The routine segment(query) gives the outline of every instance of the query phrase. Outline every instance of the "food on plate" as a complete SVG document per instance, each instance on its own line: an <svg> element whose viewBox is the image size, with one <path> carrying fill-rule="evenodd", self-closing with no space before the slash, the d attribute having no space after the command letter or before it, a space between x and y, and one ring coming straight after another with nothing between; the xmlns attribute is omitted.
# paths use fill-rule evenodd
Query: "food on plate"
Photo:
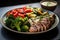
<svg viewBox="0 0 60 40"><path fill-rule="evenodd" d="M55 21L55 14L49 14L48 11L43 11L43 9L41 8L36 8L28 6L27 7L17 8L7 12L6 16L5 25L10 28L17 31L22 32L40 32L48 30L53 24Z"/></svg>

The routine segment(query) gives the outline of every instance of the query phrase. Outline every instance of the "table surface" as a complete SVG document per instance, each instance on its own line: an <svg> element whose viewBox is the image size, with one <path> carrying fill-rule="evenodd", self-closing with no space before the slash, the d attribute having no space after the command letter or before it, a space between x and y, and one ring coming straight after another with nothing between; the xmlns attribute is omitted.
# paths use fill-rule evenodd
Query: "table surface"
<svg viewBox="0 0 60 40"><path fill-rule="evenodd" d="M39 39L37 40L59 40L60 38L60 24L59 26L60 22L59 21L59 25L58 23L57 27L50 31L42 34L35 34L33 35L21 34L14 33L5 29L6 28L2 28L4 27L0 24L0 40L27 40L31 39L35 40ZM16 8L23 7L21 6L29 5L33 7L40 7L40 3L31 3L29 4L17 5L13 6L3 7L0 8L0 17L5 13L10 10ZM58 5L54 11L54 13L58 15L58 16L60 20L60 5L58 3Z"/></svg>

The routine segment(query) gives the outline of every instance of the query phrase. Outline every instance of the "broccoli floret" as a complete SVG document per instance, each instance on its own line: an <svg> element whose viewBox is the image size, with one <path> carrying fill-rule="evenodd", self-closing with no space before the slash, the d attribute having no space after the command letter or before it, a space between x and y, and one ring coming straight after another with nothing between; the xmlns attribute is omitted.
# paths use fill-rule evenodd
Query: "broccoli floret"
<svg viewBox="0 0 60 40"><path fill-rule="evenodd" d="M27 25L23 25L25 26L22 26L21 30L22 29L21 31L26 32L30 29L29 28Z"/></svg>
<svg viewBox="0 0 60 40"><path fill-rule="evenodd" d="M26 26L23 26L25 22L29 19L27 17L23 18L19 17L14 18L14 17L15 16L11 15L8 17L7 18L5 21L7 26L8 26L13 29L16 28L17 31L21 31L21 28L22 26L24 27L23 30L27 30L29 28ZM27 29L24 29L25 28Z"/></svg>
<svg viewBox="0 0 60 40"><path fill-rule="evenodd" d="M19 20L23 22L24 21L22 17L19 17Z"/></svg>
<svg viewBox="0 0 60 40"><path fill-rule="evenodd" d="M14 19L13 15L11 15L8 17L7 18L5 21L6 26L9 26L10 28L11 24L12 22L13 24Z"/></svg>
<svg viewBox="0 0 60 40"><path fill-rule="evenodd" d="M7 18L5 21L6 23L5 22L6 26L10 26L10 25L12 21L11 20Z"/></svg>
<svg viewBox="0 0 60 40"><path fill-rule="evenodd" d="M13 15L10 14L8 17L8 19L15 19Z"/></svg>
<svg viewBox="0 0 60 40"><path fill-rule="evenodd" d="M21 31L20 27L21 23L20 18L18 17L14 20L14 24L15 28L19 31Z"/></svg>
<svg viewBox="0 0 60 40"><path fill-rule="evenodd" d="M28 17L25 17L24 20L25 23L28 19Z"/></svg>
<svg viewBox="0 0 60 40"><path fill-rule="evenodd" d="M13 29L15 28L19 31L21 31L20 27L21 23L20 21L20 17L14 18L14 16L13 15L9 15L11 16L7 17L6 21L5 19L6 25L7 26Z"/></svg>
<svg viewBox="0 0 60 40"><path fill-rule="evenodd" d="M18 22L17 21L14 25L17 30L17 31L21 31L20 27L20 23Z"/></svg>

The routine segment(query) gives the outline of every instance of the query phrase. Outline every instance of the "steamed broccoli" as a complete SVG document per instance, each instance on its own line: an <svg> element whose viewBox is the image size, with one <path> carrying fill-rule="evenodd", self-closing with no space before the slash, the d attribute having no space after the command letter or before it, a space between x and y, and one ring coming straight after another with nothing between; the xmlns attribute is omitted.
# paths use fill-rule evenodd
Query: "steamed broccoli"
<svg viewBox="0 0 60 40"><path fill-rule="evenodd" d="M9 15L11 16L7 17L6 21L5 19L6 25L7 26L9 26L10 27L13 22L15 18L14 19L13 15Z"/></svg>
<svg viewBox="0 0 60 40"><path fill-rule="evenodd" d="M21 20L20 22L19 17L17 17L14 21L14 25L17 30L20 31L21 31L20 27L21 23Z"/></svg>
<svg viewBox="0 0 60 40"><path fill-rule="evenodd" d="M23 25L21 28L23 32L27 32L29 28L27 25Z"/></svg>
<svg viewBox="0 0 60 40"><path fill-rule="evenodd" d="M6 25L7 26L13 29L17 28L16 29L17 31L21 31L21 27L26 24L24 24L28 19L28 17L23 18L21 17L16 17L15 19L13 15L9 15L11 16L7 17L6 21L5 19ZM25 25L24 27L26 27Z"/></svg>
<svg viewBox="0 0 60 40"><path fill-rule="evenodd" d="M28 19L28 17L25 17L24 20L25 23Z"/></svg>
<svg viewBox="0 0 60 40"><path fill-rule="evenodd" d="M7 18L5 21L6 23L5 22L6 26L7 26L13 29L15 28L19 31L21 31L20 27L21 23L19 17L15 18L13 17L15 16L11 15L8 17Z"/></svg>

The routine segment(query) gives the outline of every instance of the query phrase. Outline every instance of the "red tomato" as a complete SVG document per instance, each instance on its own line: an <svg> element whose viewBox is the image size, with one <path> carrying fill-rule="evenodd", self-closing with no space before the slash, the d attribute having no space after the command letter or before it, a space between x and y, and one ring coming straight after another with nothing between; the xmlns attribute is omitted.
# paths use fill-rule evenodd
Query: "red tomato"
<svg viewBox="0 0 60 40"><path fill-rule="evenodd" d="M25 17L25 15L20 13L17 15L23 18Z"/></svg>
<svg viewBox="0 0 60 40"><path fill-rule="evenodd" d="M16 17L18 16L18 12L17 12L13 14L15 18Z"/></svg>
<svg viewBox="0 0 60 40"><path fill-rule="evenodd" d="M22 10L24 9L20 8L16 10L21 13L24 11Z"/></svg>
<svg viewBox="0 0 60 40"><path fill-rule="evenodd" d="M15 8L14 10L12 10L13 13L17 12Z"/></svg>
<svg viewBox="0 0 60 40"><path fill-rule="evenodd" d="M28 13L33 11L31 9L27 9L23 12Z"/></svg>
<svg viewBox="0 0 60 40"><path fill-rule="evenodd" d="M7 15L8 17L11 13L13 16L13 13L12 12L8 12Z"/></svg>
<svg viewBox="0 0 60 40"><path fill-rule="evenodd" d="M26 6L22 7L23 10L25 11L26 10Z"/></svg>

